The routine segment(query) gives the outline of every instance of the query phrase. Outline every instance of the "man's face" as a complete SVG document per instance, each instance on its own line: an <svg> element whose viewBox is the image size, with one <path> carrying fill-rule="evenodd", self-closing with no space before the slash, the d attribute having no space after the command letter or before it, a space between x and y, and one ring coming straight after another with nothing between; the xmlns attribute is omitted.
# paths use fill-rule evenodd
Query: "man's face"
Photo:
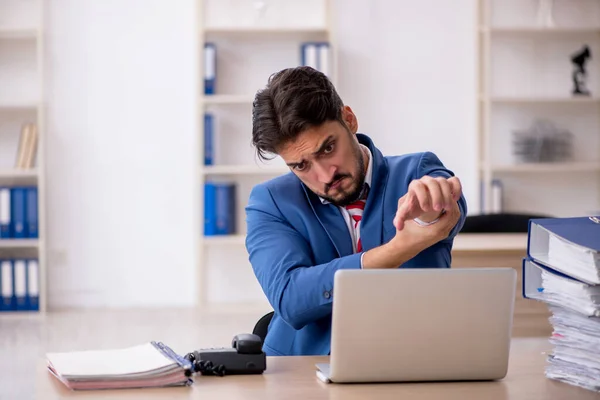
<svg viewBox="0 0 600 400"><path fill-rule="evenodd" d="M286 163L304 184L316 194L336 205L343 206L358 200L364 184L366 172L365 157L355 135L357 128L356 118L349 107L344 107L343 116L346 126L337 121L329 121L319 126L303 131L294 141L285 144L279 153Z"/></svg>

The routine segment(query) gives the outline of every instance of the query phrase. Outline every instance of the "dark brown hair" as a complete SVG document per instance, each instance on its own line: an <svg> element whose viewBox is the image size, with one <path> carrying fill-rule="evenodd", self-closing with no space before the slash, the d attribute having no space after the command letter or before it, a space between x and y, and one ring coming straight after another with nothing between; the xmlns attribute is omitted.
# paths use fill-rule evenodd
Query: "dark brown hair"
<svg viewBox="0 0 600 400"><path fill-rule="evenodd" d="M318 126L328 121L340 121L343 125L342 114L343 103L334 86L325 74L310 67L303 66L285 69L270 76L266 87L257 93L253 102L252 119L253 123L252 134L252 143L256 147L257 155L264 160L269 158L268 153L274 154L287 142L296 138L301 132L314 126Z"/></svg>

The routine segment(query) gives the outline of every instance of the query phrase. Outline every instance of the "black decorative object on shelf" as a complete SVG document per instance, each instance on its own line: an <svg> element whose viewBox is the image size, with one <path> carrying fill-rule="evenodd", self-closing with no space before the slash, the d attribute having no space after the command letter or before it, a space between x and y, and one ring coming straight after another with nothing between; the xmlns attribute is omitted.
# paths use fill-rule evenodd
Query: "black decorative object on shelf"
<svg viewBox="0 0 600 400"><path fill-rule="evenodd" d="M575 95L579 95L590 96L590 91L586 87L587 73L585 65L587 60L591 58L591 52L589 46L585 45L582 50L576 53L571 56L571 60L574 66L574 70L572 76L573 81L574 85L573 92L571 92Z"/></svg>

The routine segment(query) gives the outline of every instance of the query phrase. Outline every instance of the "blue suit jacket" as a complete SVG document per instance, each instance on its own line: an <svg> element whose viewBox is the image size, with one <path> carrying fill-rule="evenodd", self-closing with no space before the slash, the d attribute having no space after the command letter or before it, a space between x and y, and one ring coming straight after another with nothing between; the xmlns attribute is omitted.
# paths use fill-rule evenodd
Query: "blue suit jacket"
<svg viewBox="0 0 600 400"><path fill-rule="evenodd" d="M263 348L267 355L327 355L330 351L331 320L334 274L338 269L359 269L361 253L354 254L350 235L342 214L335 205L321 203L318 196L308 189L292 172L256 186L252 190L246 210L247 232L246 245L250 261L256 277L275 312ZM380 246L392 239L396 232L392 222L397 210L397 200L407 192L410 182L425 175L450 177L454 174L445 168L437 156L430 152L384 157L365 134L357 134L359 141L371 149L373 166L371 189L366 203L361 224L361 240L364 251ZM451 264L451 249L454 237L462 227L467 210L465 198L461 197L459 203L461 218L449 237L425 250L399 267L408 268L449 268Z"/></svg>

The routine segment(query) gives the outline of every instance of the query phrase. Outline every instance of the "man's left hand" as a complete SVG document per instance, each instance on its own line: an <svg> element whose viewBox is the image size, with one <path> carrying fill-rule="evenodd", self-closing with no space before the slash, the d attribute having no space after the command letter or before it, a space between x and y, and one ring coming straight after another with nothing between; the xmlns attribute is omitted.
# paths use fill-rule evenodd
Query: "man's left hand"
<svg viewBox="0 0 600 400"><path fill-rule="evenodd" d="M394 223L397 230L402 230L404 226L405 221L419 218L425 222L429 222L439 217L444 209L449 209L453 202L457 202L460 198L462 193L462 187L460 181L457 177L446 178L438 177L425 176L419 179L414 180L409 184L408 191L405 195L398 200L398 207Z"/></svg>

